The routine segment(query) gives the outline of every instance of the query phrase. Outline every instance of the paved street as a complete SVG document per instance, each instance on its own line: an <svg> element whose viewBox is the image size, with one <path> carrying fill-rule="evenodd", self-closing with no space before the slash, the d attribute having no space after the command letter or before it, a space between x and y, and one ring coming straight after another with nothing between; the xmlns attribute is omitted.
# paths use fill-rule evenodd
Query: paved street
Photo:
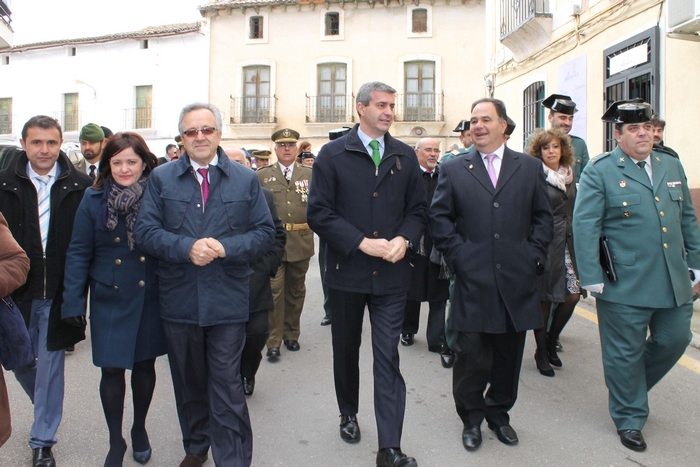
<svg viewBox="0 0 700 467"><path fill-rule="evenodd" d="M529 334L521 376L519 400L511 414L512 424L520 436L520 445L512 448L501 444L483 424L484 443L476 453L467 453L461 445L461 423L455 412L451 391L451 372L442 368L437 355L428 352L424 334L419 335L415 346L401 349L402 367L408 390L402 449L417 458L420 467L493 466L671 466L697 465L700 453L698 422L700 418L700 351L689 346L683 366L679 365L650 393L651 416L643 433L650 448L642 454L622 448L607 410L607 393L604 385L597 329L589 302L581 305L562 335L564 367L551 379L538 374L533 359L534 341ZM267 467L369 467L375 465L377 439L372 400L371 354L369 323L366 319L361 366L362 374L360 412L358 416L363 435L360 445L347 445L338 437L338 413L333 389L330 328L320 326L322 297L317 264L313 257L308 281L307 303L302 319L301 351L292 354L283 348L282 358L274 365L263 360L254 396L248 400L255 438L253 466ZM108 448L107 431L98 395L100 370L92 365L89 339L66 358L66 397L63 420L58 434L59 442L54 449L59 467L101 467ZM149 466L176 467L184 455L166 358L157 360L158 383L147 425L154 453ZM31 455L27 442L32 416L31 405L12 375L6 372L13 416L13 435L0 452L0 467L31 466ZM124 427L127 443L132 411L128 394ZM124 465L135 466L129 446ZM423 334L426 313L422 313ZM205 465L214 466L210 459Z"/></svg>

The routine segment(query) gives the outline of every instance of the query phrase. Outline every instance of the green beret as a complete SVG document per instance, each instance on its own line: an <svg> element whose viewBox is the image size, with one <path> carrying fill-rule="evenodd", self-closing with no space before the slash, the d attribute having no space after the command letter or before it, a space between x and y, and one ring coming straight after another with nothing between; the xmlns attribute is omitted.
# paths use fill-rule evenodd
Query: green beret
<svg viewBox="0 0 700 467"><path fill-rule="evenodd" d="M82 127L80 134L79 140L93 142L99 142L103 141L105 136L103 131L101 127L93 123L89 123Z"/></svg>

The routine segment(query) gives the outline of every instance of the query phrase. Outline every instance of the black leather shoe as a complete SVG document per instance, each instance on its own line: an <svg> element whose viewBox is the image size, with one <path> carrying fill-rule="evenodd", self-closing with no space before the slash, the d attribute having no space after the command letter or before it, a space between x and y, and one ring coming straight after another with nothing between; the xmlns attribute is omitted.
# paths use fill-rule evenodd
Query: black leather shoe
<svg viewBox="0 0 700 467"><path fill-rule="evenodd" d="M562 367L562 362L558 356L556 348L556 341L551 340L547 339L546 348L549 359L550 364L557 367Z"/></svg>
<svg viewBox="0 0 700 467"><path fill-rule="evenodd" d="M207 454L202 455L192 454L187 454L181 463L179 467L202 467L205 462L209 459Z"/></svg>
<svg viewBox="0 0 700 467"><path fill-rule="evenodd" d="M496 433L498 440L507 445L514 445L518 444L518 437L514 429L509 425L505 425L497 427L489 422L488 427Z"/></svg>
<svg viewBox="0 0 700 467"><path fill-rule="evenodd" d="M268 348L267 354L265 355L271 359L275 359L281 356L279 347L271 347L273 348Z"/></svg>
<svg viewBox="0 0 700 467"><path fill-rule="evenodd" d="M51 449L51 447L33 448L33 467L55 467L56 465Z"/></svg>
<svg viewBox="0 0 700 467"><path fill-rule="evenodd" d="M141 452L134 451L133 453L133 457L136 462L143 465L147 463L150 459L152 454L152 448L149 447L146 451L139 451Z"/></svg>
<svg viewBox="0 0 700 467"><path fill-rule="evenodd" d="M321 322L321 326L327 326L331 324L332 322L332 320L330 316L325 316L322 320Z"/></svg>
<svg viewBox="0 0 700 467"><path fill-rule="evenodd" d="M447 369L451 368L454 364L455 357L454 354L449 348L445 347L443 351L440 355L441 361L442 366Z"/></svg>
<svg viewBox="0 0 700 467"><path fill-rule="evenodd" d="M481 430L479 426L467 427L465 426L463 430L462 437L463 444L467 451L473 451L477 449L481 445L482 441L482 435Z"/></svg>
<svg viewBox="0 0 700 467"><path fill-rule="evenodd" d="M415 459L406 455L397 448L385 448L379 450L377 454L376 463L377 467L417 467L417 463Z"/></svg>
<svg viewBox="0 0 700 467"><path fill-rule="evenodd" d="M402 334L400 340L401 344L405 346L412 346L414 343L414 335L412 334Z"/></svg>
<svg viewBox="0 0 700 467"><path fill-rule="evenodd" d="M290 351L296 351L300 350L300 346L297 340L284 340L284 344L286 348Z"/></svg>
<svg viewBox="0 0 700 467"><path fill-rule="evenodd" d="M340 423L340 436L342 440L348 443L353 444L358 443L361 438L361 433L357 419L355 415L344 415L340 415L341 420Z"/></svg>
<svg viewBox="0 0 700 467"><path fill-rule="evenodd" d="M619 430L618 433L622 444L629 449L640 452L646 450L647 445L640 430Z"/></svg>
<svg viewBox="0 0 700 467"><path fill-rule="evenodd" d="M255 385L255 378L251 378L243 377L242 379L244 394L247 396L252 396L254 391Z"/></svg>
<svg viewBox="0 0 700 467"><path fill-rule="evenodd" d="M555 340L555 349L558 351L562 351L563 349L563 347L559 340Z"/></svg>
<svg viewBox="0 0 700 467"><path fill-rule="evenodd" d="M536 365L539 371L543 376L550 377L554 377L555 373L551 366L547 353L540 351L536 351L534 358L535 358Z"/></svg>

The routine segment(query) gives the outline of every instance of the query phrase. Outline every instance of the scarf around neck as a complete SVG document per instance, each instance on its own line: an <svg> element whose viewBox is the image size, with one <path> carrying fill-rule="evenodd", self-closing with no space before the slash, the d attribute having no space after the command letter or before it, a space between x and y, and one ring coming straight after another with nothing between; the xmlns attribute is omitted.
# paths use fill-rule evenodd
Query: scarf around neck
<svg viewBox="0 0 700 467"><path fill-rule="evenodd" d="M143 176L135 183L127 187L122 186L110 179L105 183L106 213L104 224L109 231L114 230L118 223L118 218L120 215L125 216L126 222L128 247L132 252L135 248L135 244L133 238L133 231L145 187L147 180L147 176Z"/></svg>
<svg viewBox="0 0 700 467"><path fill-rule="evenodd" d="M566 193L566 186L573 182L573 172L570 167L560 165L557 171L552 170L543 163L543 167L546 177L547 183L553 186L558 188Z"/></svg>

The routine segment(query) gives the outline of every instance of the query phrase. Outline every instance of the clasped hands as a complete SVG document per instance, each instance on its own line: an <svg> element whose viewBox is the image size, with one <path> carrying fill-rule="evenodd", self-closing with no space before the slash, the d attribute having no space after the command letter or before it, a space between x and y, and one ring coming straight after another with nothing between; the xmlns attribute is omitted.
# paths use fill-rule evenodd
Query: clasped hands
<svg viewBox="0 0 700 467"><path fill-rule="evenodd" d="M192 263L197 266L204 266L208 264L216 258L226 258L226 253L224 247L218 240L211 238L204 238L202 239L198 239L193 245L190 251L189 256Z"/></svg>
<svg viewBox="0 0 700 467"><path fill-rule="evenodd" d="M405 240L403 236L398 236L391 240L364 238L359 246L360 251L370 256L382 258L384 260L393 263L400 261L405 255L407 249Z"/></svg>

